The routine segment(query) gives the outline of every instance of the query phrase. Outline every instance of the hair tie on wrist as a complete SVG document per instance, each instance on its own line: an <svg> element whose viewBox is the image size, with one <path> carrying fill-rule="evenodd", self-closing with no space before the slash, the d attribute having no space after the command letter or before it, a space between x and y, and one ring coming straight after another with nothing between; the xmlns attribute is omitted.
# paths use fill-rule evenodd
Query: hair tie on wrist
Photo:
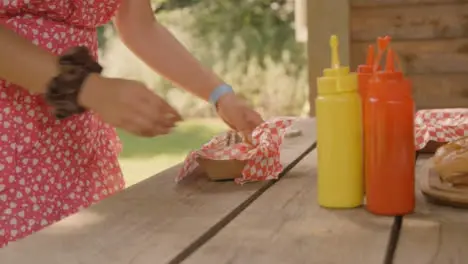
<svg viewBox="0 0 468 264"><path fill-rule="evenodd" d="M73 115L85 112L87 110L78 103L78 97L81 91L84 82L91 73L102 73L102 67L95 61L86 47L76 47L70 49L61 56L58 61L60 73L50 81L47 90L45 94L45 98L48 104L53 107L53 112L57 119L63 119Z"/></svg>

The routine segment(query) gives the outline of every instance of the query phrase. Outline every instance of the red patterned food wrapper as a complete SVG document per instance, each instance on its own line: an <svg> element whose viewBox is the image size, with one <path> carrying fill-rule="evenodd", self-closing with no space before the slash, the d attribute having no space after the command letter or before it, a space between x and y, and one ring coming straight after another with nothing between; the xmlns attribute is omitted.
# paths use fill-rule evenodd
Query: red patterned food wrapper
<svg viewBox="0 0 468 264"><path fill-rule="evenodd" d="M462 108L452 109L435 109L421 110L416 113L415 122L415 138L416 150L423 149L429 141L442 142L450 142L468 135L468 109Z"/></svg>
<svg viewBox="0 0 468 264"><path fill-rule="evenodd" d="M176 179L177 182L189 175L198 167L197 158L204 158L214 160L237 160L248 161L242 172L242 176L235 179L236 183L241 184L252 181L258 181L276 179L283 168L280 162L280 149L286 130L293 122L294 118L275 118L264 123L259 126L253 131L252 136L251 144L241 143L227 147L227 139L225 135L221 135L217 136L197 150L190 153L185 160L184 164Z"/></svg>

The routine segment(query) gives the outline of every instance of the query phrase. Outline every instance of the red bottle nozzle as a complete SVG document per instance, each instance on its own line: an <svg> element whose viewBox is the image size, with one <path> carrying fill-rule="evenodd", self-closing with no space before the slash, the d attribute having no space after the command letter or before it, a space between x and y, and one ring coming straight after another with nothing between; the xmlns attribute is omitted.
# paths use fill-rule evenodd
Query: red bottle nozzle
<svg viewBox="0 0 468 264"><path fill-rule="evenodd" d="M368 48L367 52L366 63L358 66L357 72L359 73L368 74L372 74L373 70L374 63L375 59L375 46L373 45L369 45Z"/></svg>
<svg viewBox="0 0 468 264"><path fill-rule="evenodd" d="M377 41L377 45L378 49L377 58L374 64L374 71L377 71L379 68L379 62L381 61L383 54L387 48L391 40L391 38L390 36L386 36L384 37L378 37Z"/></svg>
<svg viewBox="0 0 468 264"><path fill-rule="evenodd" d="M385 71L391 73L395 72L394 54L393 49L389 48L387 52L386 61Z"/></svg>
<svg viewBox="0 0 468 264"><path fill-rule="evenodd" d="M381 52L385 51L389 44L391 40L391 38L390 36L387 36L383 37L378 37L377 42L379 52Z"/></svg>
<svg viewBox="0 0 468 264"><path fill-rule="evenodd" d="M396 69L396 67L395 63L398 63L398 57L396 57L395 53L392 48L388 48L386 56L385 69L384 71L377 73L380 79L384 80L395 79L400 79L404 78L402 73L401 71Z"/></svg>
<svg viewBox="0 0 468 264"><path fill-rule="evenodd" d="M374 45L369 45L368 48L367 56L366 61L366 65L371 66L373 66L375 59L375 50Z"/></svg>

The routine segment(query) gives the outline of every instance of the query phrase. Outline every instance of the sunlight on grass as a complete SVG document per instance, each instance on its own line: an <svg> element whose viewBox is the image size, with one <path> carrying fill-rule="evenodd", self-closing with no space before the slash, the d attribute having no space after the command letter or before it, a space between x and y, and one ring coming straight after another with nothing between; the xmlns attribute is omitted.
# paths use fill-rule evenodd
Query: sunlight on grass
<svg viewBox="0 0 468 264"><path fill-rule="evenodd" d="M127 182L127 187L147 178L184 160L187 154L192 150L197 149L203 144L210 140L213 136L226 130L228 128L222 122L216 119L193 119L182 122L170 135L148 139L136 137L128 134L122 131L119 132L124 148L119 160Z"/></svg>

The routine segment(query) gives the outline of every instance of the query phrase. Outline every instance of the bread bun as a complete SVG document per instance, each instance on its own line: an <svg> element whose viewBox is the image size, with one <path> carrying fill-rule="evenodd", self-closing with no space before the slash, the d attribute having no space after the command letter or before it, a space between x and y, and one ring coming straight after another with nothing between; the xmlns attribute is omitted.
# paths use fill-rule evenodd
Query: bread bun
<svg viewBox="0 0 468 264"><path fill-rule="evenodd" d="M433 159L435 171L438 173L442 181L450 183L454 185L468 185L468 137L464 137L454 141L446 144L440 147L436 152Z"/></svg>

